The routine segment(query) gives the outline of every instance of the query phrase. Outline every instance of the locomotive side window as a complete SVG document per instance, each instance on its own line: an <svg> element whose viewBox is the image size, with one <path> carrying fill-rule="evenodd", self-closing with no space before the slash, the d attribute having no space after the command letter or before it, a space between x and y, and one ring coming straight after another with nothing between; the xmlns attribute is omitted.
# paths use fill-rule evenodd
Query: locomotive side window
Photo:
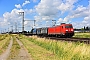
<svg viewBox="0 0 90 60"><path fill-rule="evenodd" d="M65 28L73 28L72 25L66 25Z"/></svg>

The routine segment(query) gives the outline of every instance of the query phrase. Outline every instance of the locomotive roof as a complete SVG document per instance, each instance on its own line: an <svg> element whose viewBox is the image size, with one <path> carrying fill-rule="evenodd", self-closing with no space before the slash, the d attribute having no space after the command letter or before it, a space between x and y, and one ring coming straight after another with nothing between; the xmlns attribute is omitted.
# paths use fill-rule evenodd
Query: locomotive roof
<svg viewBox="0 0 90 60"><path fill-rule="evenodd" d="M62 23L61 25L51 26L54 27L64 25L71 25L73 24L68 24ZM34 29L38 29L47 28L51 28L49 27L41 27L39 28L32 28Z"/></svg>

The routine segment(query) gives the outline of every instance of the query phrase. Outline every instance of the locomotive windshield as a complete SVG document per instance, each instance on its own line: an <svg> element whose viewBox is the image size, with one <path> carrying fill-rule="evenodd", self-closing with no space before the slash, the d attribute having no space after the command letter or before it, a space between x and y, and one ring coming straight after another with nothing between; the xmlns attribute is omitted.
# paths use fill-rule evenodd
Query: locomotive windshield
<svg viewBox="0 0 90 60"><path fill-rule="evenodd" d="M65 28L73 28L72 25L66 25Z"/></svg>

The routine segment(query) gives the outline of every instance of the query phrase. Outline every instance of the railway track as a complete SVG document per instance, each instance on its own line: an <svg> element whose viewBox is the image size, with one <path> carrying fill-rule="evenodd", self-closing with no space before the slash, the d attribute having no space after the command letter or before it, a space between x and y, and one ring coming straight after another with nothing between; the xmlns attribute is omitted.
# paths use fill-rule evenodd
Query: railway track
<svg viewBox="0 0 90 60"><path fill-rule="evenodd" d="M61 41L67 41L74 42L78 42L88 44L90 44L90 38L64 38L52 37L45 37L45 38L54 40Z"/></svg>

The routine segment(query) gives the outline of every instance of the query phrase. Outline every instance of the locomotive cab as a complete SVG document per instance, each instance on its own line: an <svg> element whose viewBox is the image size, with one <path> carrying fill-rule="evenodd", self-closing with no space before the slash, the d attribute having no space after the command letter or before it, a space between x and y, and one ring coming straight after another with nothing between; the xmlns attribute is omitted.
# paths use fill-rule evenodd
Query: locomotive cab
<svg viewBox="0 0 90 60"><path fill-rule="evenodd" d="M74 34L74 30L72 24L66 24L65 27L65 36L72 37Z"/></svg>

